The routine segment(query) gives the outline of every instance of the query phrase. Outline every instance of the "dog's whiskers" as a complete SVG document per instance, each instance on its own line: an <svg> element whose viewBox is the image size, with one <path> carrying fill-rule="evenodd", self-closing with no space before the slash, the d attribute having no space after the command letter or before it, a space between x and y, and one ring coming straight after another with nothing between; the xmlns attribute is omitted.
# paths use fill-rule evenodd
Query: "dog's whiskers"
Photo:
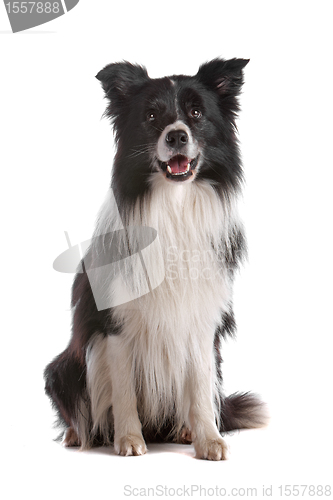
<svg viewBox="0 0 333 500"><path fill-rule="evenodd" d="M132 149L133 152L126 157L131 158L139 156L146 153L150 153L154 152L155 148L155 147L149 144L147 145L142 145L144 146L139 148L141 149L134 150L136 149Z"/></svg>

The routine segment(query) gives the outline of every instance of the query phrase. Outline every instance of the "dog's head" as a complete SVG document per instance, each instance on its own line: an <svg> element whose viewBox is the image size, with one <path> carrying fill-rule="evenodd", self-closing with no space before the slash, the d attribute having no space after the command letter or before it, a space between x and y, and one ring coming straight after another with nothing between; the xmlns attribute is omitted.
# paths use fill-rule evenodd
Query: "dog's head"
<svg viewBox="0 0 333 500"><path fill-rule="evenodd" d="M126 176L129 190L132 180L137 189L148 185L153 174L159 175L172 182L190 182L196 179L206 178L215 183L237 184L241 175L235 131L235 119L238 108L237 98L243 81L243 69L249 61L242 59L216 59L201 66L197 74L192 77L180 75L156 79L150 79L145 68L125 62L108 65L97 74L109 101L106 113L113 121L118 145L114 174L120 178Z"/></svg>

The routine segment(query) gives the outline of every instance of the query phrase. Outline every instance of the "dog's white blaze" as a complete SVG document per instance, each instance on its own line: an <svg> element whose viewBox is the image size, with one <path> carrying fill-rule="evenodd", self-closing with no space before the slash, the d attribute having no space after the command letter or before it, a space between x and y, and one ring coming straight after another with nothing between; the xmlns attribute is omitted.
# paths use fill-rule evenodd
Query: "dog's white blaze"
<svg viewBox="0 0 333 500"><path fill-rule="evenodd" d="M141 209L138 204L127 222L130 226L146 225L157 229L167 276L160 286L131 303L114 308L115 319L122 324L121 335L105 337L97 334L92 340L87 353L87 373L88 389L91 399L94 430L108 436L110 421L109 411L112 404L115 423L115 441L119 441L125 434L140 434L140 425L136 407L142 424L149 423L160 425L167 416L175 413L178 432L184 424L190 428L198 443L198 449L204 449L208 439L216 440L220 439L215 423L214 410L219 419L219 410L213 401L220 390L216 377L215 362L213 347L215 330L220 321L222 311L228 311L230 300L230 283L226 268L217 261L215 249L228 242L230 231L239 223L234 200L223 202L209 183L205 181L183 184L168 183L162 176L154 175L151 181L153 185L151 197L145 200ZM112 194L103 206L95 234L102 234L112 230ZM201 407L201 417L195 410L199 403ZM218 446L223 446L218 440Z"/></svg>

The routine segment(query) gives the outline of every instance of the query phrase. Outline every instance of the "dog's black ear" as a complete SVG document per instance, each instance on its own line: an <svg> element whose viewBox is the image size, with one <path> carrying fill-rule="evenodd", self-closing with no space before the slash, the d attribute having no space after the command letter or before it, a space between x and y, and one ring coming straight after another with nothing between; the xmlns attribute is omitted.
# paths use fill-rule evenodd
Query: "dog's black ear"
<svg viewBox="0 0 333 500"><path fill-rule="evenodd" d="M236 96L239 94L243 81L243 69L248 63L250 59L242 59L234 58L229 60L219 59L215 59L200 66L197 77L205 86L217 92L220 97Z"/></svg>
<svg viewBox="0 0 333 500"><path fill-rule="evenodd" d="M134 65L128 62L123 62L121 63L117 63L109 64L96 75L96 78L101 81L104 90L107 97L111 100L115 98L124 98L131 93L131 90L140 85L149 79L146 69L139 65Z"/></svg>

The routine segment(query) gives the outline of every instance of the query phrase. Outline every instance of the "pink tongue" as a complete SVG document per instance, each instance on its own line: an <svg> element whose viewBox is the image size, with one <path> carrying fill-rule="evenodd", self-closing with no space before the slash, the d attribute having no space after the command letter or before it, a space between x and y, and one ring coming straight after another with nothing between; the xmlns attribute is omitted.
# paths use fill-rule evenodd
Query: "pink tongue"
<svg viewBox="0 0 333 500"><path fill-rule="evenodd" d="M182 155L177 155L173 157L167 162L170 167L173 174L183 173L187 170L187 166L189 162L188 158Z"/></svg>

